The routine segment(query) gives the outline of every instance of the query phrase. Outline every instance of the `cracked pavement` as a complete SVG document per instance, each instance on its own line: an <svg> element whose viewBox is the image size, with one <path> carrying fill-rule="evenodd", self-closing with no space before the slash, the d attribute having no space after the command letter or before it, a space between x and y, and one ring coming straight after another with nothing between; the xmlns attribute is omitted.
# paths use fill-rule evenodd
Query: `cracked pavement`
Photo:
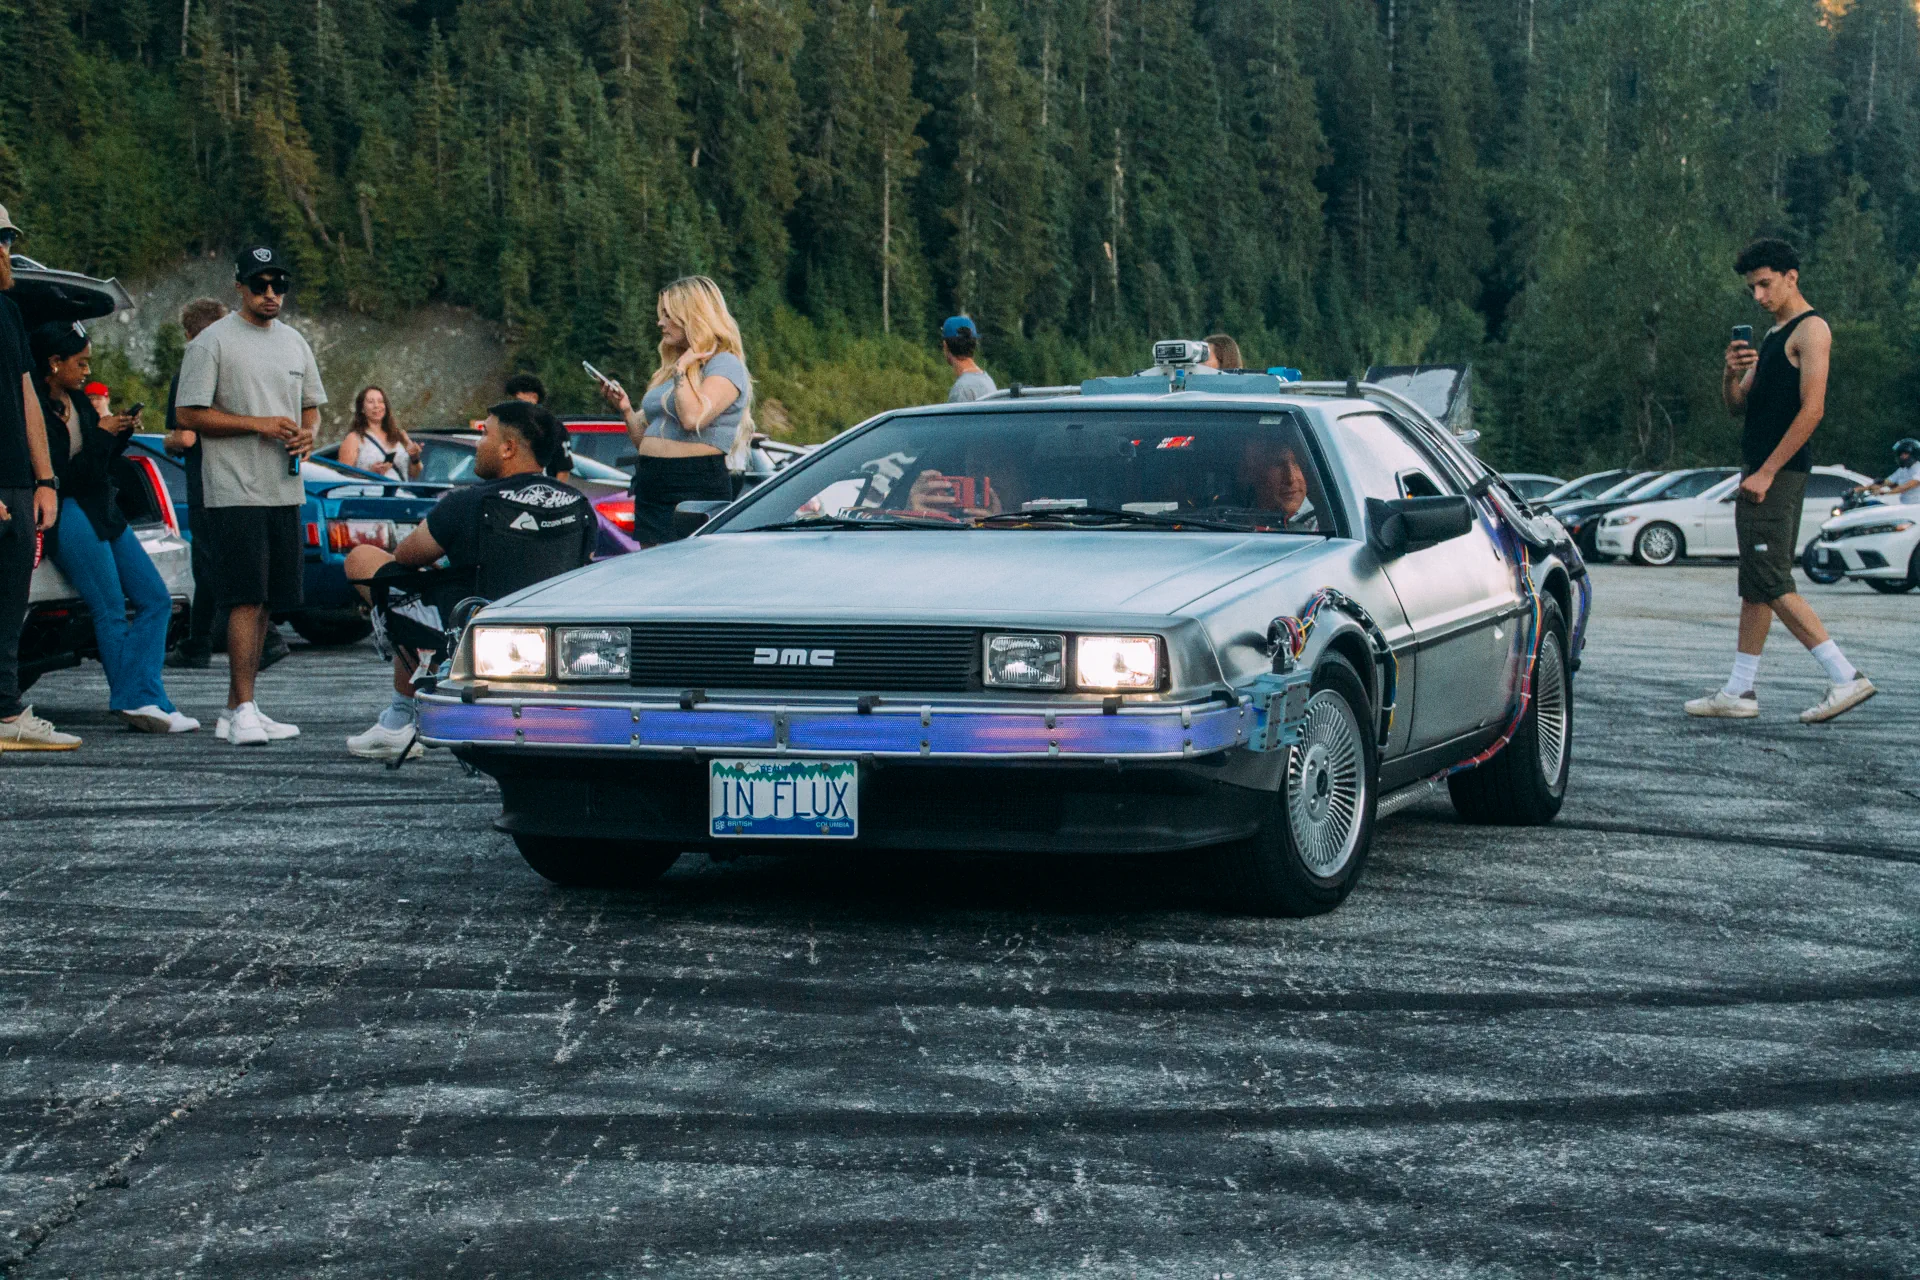
<svg viewBox="0 0 1920 1280"><path fill-rule="evenodd" d="M88 737L80 752L0 761L0 1272L10 1276L1038 1276L1920 1275L1920 774L1913 758L1920 595L1884 598L1850 583L1806 592L1883 696L1825 727L1794 720L1820 693L1819 668L1776 626L1762 672L1759 722L1690 722L1678 704L1723 680L1733 640L1733 570L1692 564L1664 571L1599 566L1568 807L1551 829L1466 829L1437 798L1382 823L1364 883L1341 911L1313 921L1244 919L1225 912L1199 860L683 860L656 891L622 894L555 890L490 827L496 791L438 753L397 773L346 757L342 742L384 702L385 669L369 649L305 649L262 677L262 705L305 730L298 742L242 752L211 737L225 670L167 673L175 700L210 726L186 741L145 738L110 725L98 666L52 674L31 692L40 712Z"/></svg>

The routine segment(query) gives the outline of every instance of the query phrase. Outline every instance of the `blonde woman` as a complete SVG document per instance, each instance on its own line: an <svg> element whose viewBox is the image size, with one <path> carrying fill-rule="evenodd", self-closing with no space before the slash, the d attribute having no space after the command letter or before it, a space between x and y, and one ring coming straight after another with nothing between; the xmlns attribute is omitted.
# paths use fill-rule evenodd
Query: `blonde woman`
<svg viewBox="0 0 1920 1280"><path fill-rule="evenodd" d="M659 295L657 309L660 363L637 410L618 382L603 382L602 390L609 404L622 413L639 455L633 483L635 538L646 546L676 540L672 521L674 506L681 501L726 500L733 496L728 465L729 454L740 453L751 436L751 385L739 329L718 286L706 276L689 276L671 283Z"/></svg>
<svg viewBox="0 0 1920 1280"><path fill-rule="evenodd" d="M391 411L387 395L381 387L371 385L361 389L356 398L353 421L341 443L338 456L340 463L403 481L414 477L419 472L422 447L401 428Z"/></svg>

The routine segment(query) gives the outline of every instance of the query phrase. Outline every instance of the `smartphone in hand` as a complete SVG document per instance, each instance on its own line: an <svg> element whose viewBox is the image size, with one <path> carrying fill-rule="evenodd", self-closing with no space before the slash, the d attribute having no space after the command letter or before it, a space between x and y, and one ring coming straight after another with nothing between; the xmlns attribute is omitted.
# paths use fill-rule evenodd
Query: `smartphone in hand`
<svg viewBox="0 0 1920 1280"><path fill-rule="evenodd" d="M1737 325L1732 327L1732 340L1749 346L1753 346L1753 327L1749 325Z"/></svg>
<svg viewBox="0 0 1920 1280"><path fill-rule="evenodd" d="M611 384L613 380L593 366L590 362L583 359L581 363L585 372L603 386Z"/></svg>

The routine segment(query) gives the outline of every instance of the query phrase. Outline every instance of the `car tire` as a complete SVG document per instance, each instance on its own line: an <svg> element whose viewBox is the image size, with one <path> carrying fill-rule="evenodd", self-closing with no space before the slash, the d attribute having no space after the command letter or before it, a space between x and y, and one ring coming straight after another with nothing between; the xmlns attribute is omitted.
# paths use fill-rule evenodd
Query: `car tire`
<svg viewBox="0 0 1920 1280"><path fill-rule="evenodd" d="M549 881L562 887L617 889L639 888L654 883L676 862L680 850L655 842L610 840L514 834L513 840L529 866Z"/></svg>
<svg viewBox="0 0 1920 1280"><path fill-rule="evenodd" d="M1467 822L1488 825L1545 825L1554 819L1563 803L1570 770L1573 729L1572 677L1568 662L1566 625L1556 602L1548 598L1541 606L1542 636L1532 675L1533 697L1517 729L1504 748L1485 763L1448 777L1450 795L1457 814Z"/></svg>
<svg viewBox="0 0 1920 1280"><path fill-rule="evenodd" d="M1233 907L1259 914L1303 917L1328 913L1343 902L1360 878L1370 850L1378 791L1378 755L1368 694L1359 676L1345 658L1329 654L1316 669L1309 698L1302 744L1288 749L1283 782L1258 833L1224 851Z"/></svg>
<svg viewBox="0 0 1920 1280"><path fill-rule="evenodd" d="M337 647L355 644L372 634L372 622L354 610L302 610L291 614L288 620L296 633L310 644L319 647Z"/></svg>
<svg viewBox="0 0 1920 1280"><path fill-rule="evenodd" d="M1803 574L1812 582L1822 585L1830 585L1839 581L1844 577L1844 570L1821 568L1816 559L1820 543L1817 539L1808 543L1800 555L1800 567Z"/></svg>
<svg viewBox="0 0 1920 1280"><path fill-rule="evenodd" d="M1908 578L1896 580L1892 579L1867 578L1861 579L1872 589L1883 594L1899 594L1913 590L1915 585L1911 574Z"/></svg>
<svg viewBox="0 0 1920 1280"><path fill-rule="evenodd" d="M1664 567L1674 564L1684 553L1684 539L1679 527L1664 521L1658 521L1641 530L1634 540L1632 558L1638 564L1655 567Z"/></svg>

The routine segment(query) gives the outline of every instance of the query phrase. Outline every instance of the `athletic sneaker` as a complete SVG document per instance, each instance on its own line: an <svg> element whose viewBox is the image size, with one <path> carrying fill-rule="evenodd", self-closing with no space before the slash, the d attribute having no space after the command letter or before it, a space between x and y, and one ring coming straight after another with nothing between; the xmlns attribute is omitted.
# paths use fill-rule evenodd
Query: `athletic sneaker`
<svg viewBox="0 0 1920 1280"><path fill-rule="evenodd" d="M134 709L114 712L130 729L140 732L159 734L170 733L172 724L171 714L152 704Z"/></svg>
<svg viewBox="0 0 1920 1280"><path fill-rule="evenodd" d="M229 729L228 740L234 745L265 745L270 739L261 714L253 704L247 703L232 711L228 719Z"/></svg>
<svg viewBox="0 0 1920 1280"><path fill-rule="evenodd" d="M1758 717L1759 711L1756 692L1750 691L1737 696L1728 694L1723 688L1708 696L1694 699L1684 703L1685 713L1696 717L1744 719Z"/></svg>
<svg viewBox="0 0 1920 1280"><path fill-rule="evenodd" d="M169 713L169 724L168 733L173 734L187 733L196 731L201 727L201 723L196 719L185 715L177 710Z"/></svg>
<svg viewBox="0 0 1920 1280"><path fill-rule="evenodd" d="M256 705L255 713L264 727L269 741L281 741L299 737L300 731L296 726L275 721L258 710ZM223 741L231 741L231 724L236 712L232 710L222 711L216 723L216 738Z"/></svg>
<svg viewBox="0 0 1920 1280"><path fill-rule="evenodd" d="M69 751L78 747L83 740L77 736L57 731L49 721L35 715L31 707L27 707L12 721L0 721L0 751Z"/></svg>
<svg viewBox="0 0 1920 1280"><path fill-rule="evenodd" d="M416 726L410 723L400 729L390 729L376 721L367 731L348 737L347 744L351 754L360 758L387 761L395 759L403 749L407 750L407 759L418 759L425 754L424 748L416 739Z"/></svg>
<svg viewBox="0 0 1920 1280"><path fill-rule="evenodd" d="M1865 675L1857 672L1852 680L1842 683L1830 684L1826 695L1821 702L1801 713L1800 720L1804 723L1817 723L1834 718L1876 695L1877 690Z"/></svg>

